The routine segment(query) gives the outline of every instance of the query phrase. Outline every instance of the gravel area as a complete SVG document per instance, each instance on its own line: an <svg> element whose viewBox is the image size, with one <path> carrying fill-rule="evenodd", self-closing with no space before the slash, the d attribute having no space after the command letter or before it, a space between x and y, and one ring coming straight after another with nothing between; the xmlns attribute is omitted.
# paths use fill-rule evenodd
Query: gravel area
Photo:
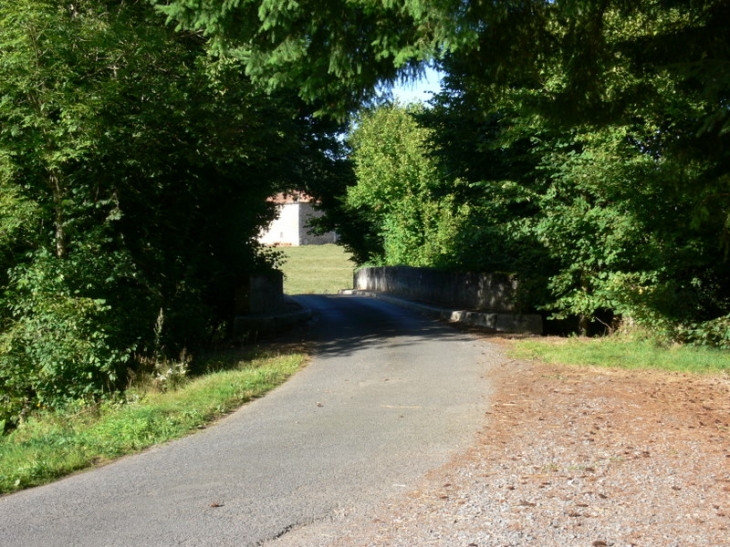
<svg viewBox="0 0 730 547"><path fill-rule="evenodd" d="M482 431L471 447L443 467L430 472L417 487L393 496L379 506L343 512L327 522L295 530L279 539L274 545L333 547L394 546L491 547L522 546L599 547L612 546L671 547L730 546L730 377L560 366L505 360L488 372L497 386Z"/></svg>

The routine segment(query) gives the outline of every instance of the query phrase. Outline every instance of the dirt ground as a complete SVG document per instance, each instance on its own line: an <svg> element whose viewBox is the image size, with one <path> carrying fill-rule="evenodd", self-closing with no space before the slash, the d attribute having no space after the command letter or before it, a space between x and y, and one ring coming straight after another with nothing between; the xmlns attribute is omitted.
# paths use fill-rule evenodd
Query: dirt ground
<svg viewBox="0 0 730 547"><path fill-rule="evenodd" d="M317 545L360 546L578 546L604 547L609 546L730 546L730 375L699 376L687 374L560 366L505 359L492 373L497 388L481 434L473 446L446 466L432 472L417 489L392 500L358 522L344 523L335 535L320 536ZM491 340L506 346L508 340Z"/></svg>

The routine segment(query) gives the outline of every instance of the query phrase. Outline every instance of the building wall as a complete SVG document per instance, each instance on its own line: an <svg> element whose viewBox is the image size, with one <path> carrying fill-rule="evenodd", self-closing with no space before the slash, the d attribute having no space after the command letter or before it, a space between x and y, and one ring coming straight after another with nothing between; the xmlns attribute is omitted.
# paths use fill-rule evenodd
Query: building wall
<svg viewBox="0 0 730 547"><path fill-rule="evenodd" d="M291 246L323 244L336 242L336 234L332 232L319 236L311 235L307 225L310 218L321 216L321 212L314 210L312 204L306 202L283 203L278 205L279 216L271 224L267 231L262 234L258 241L266 245L278 245Z"/></svg>
<svg viewBox="0 0 730 547"><path fill-rule="evenodd" d="M277 218L271 224L268 229L258 240L265 245L286 245L299 246L299 228L300 224L299 207L300 203L287 203L278 205L277 208L279 213Z"/></svg>

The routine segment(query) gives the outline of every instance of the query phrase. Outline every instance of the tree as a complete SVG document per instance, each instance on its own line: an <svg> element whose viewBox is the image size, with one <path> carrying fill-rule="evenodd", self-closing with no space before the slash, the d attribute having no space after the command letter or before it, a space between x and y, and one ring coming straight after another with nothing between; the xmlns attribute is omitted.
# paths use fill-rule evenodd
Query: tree
<svg viewBox="0 0 730 547"><path fill-rule="evenodd" d="M357 249L362 255L367 251L366 261L380 264L422 266L446 266L449 261L450 240L459 225L459 211L448 197L440 195L441 180L434 163L427 153L428 130L419 126L414 117L421 107L385 104L376 108L361 112L355 122L347 141L352 150L351 159L353 163L356 183L347 188L343 197L347 215L343 224L348 224L355 220L368 226L368 232L377 236L377 246Z"/></svg>
<svg viewBox="0 0 730 547"><path fill-rule="evenodd" d="M548 101L556 114L566 119L567 114L605 120L648 97L643 83L662 72L696 90L713 105L702 118L705 128L727 129L728 114L723 102L728 93L728 42L726 23L730 9L727 0L699 0L688 3L671 0L643 0L637 3L620 0L507 0L465 3L457 0L381 2L355 0L320 3L311 0L294 3L278 0L243 0L234 3L179 0L157 0L158 8L182 28L202 31L210 38L214 52L244 59L249 75L273 88L294 86L305 100L324 100L323 110L334 111L343 106L357 108L363 98L371 98L375 85L418 74L418 64L450 56L495 92L515 83L535 83L552 66L560 66L562 80L552 80ZM623 77L635 80L618 94L614 83Z"/></svg>
<svg viewBox="0 0 730 547"><path fill-rule="evenodd" d="M589 321L606 312L664 328L691 320L708 319L727 313L728 284L718 281L726 277L727 261L718 260L717 249L722 243L728 203L725 197L725 156L722 131L707 141L705 113L713 109L705 94L678 78L674 71L653 66L652 78L640 78L633 61L617 56L610 58L611 72L598 89L571 103L572 68L565 61L566 51L546 49L536 71L516 66L510 76L493 73L480 56L451 56L447 61L447 90L437 101L431 121L443 165L473 180L470 201L492 205L489 217L484 216L480 226L493 226L500 217L529 246L497 243L505 236L483 238L486 257L503 254L523 279L534 277L534 267L520 257L546 256L549 262L535 262L547 276L548 297L541 302L559 316L580 315L582 331L587 331ZM619 12L605 13L606 27L601 34L606 47L639 39L626 30L640 27ZM500 189L512 189L512 199L504 200Z"/></svg>
<svg viewBox="0 0 730 547"><path fill-rule="evenodd" d="M244 0L234 4L196 1L161 0L157 3L161 12L178 23L179 28L201 30L211 41L211 47L214 52L244 60L248 75L268 89L295 88L304 100L320 102L320 112L341 114L356 109L364 102L374 97L374 88L382 81L392 82L401 77L414 76L420 72L420 63L434 56L444 44L459 45L457 27L461 18L454 19L454 2L374 2L367 0L324 2L309 0L294 3L277 0Z"/></svg>
<svg viewBox="0 0 730 547"><path fill-rule="evenodd" d="M152 357L175 358L182 349L196 350L221 333L232 320L234 289L251 270L270 267L270 261L260 250L255 238L275 212L265 199L275 191L300 185L306 175L328 171L330 138L312 120L311 109L284 92L270 97L251 84L238 62L211 59L199 34L173 32L147 2L28 0L7 0L0 15L0 273L0 422L14 422L34 407L55 408L77 399L94 400L126 385L127 371L140 367Z"/></svg>

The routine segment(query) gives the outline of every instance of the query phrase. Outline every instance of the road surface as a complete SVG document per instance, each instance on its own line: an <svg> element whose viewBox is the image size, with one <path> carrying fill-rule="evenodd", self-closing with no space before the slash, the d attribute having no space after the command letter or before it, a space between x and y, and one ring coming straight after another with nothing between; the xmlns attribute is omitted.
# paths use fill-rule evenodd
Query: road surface
<svg viewBox="0 0 730 547"><path fill-rule="evenodd" d="M310 365L274 391L198 434L48 485L0 498L0 545L4 547L203 546L261 546L294 530L403 492L425 474L468 445L481 424L489 393L487 374L491 363L497 358L497 352L468 334L375 299L343 296L306 296L297 298L315 311L315 321L305 332L316 341L316 353Z"/></svg>

